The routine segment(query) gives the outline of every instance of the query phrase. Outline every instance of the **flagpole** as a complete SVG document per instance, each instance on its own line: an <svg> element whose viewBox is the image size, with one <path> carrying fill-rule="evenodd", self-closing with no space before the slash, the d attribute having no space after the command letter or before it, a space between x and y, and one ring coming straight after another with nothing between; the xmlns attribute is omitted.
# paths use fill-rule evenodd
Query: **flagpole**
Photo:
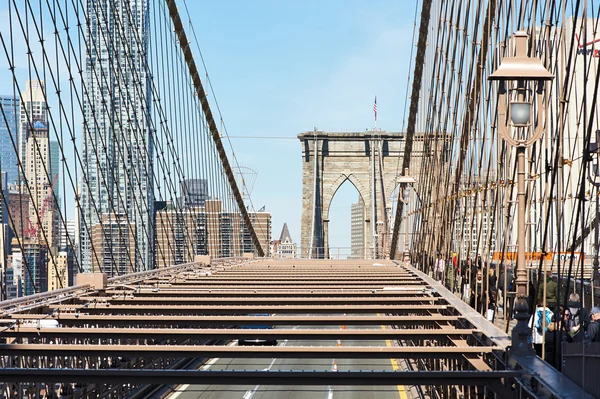
<svg viewBox="0 0 600 399"><path fill-rule="evenodd" d="M374 115L374 130L377 130L377 98L375 94L374 107L373 106Z"/></svg>

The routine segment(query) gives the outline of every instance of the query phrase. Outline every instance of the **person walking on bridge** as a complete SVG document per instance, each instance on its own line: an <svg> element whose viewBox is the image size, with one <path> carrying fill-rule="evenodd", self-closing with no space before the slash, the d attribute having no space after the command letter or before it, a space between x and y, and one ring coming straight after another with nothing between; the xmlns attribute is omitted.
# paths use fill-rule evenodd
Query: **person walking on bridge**
<svg viewBox="0 0 600 399"><path fill-rule="evenodd" d="M436 262L435 268L436 274L436 280L441 283L444 284L444 283L445 261L442 255L438 253L438 258Z"/></svg>
<svg viewBox="0 0 600 399"><path fill-rule="evenodd" d="M543 306L543 300L540 300L537 304L534 314L530 317L529 326L531 328L534 347L537 355L545 360L552 365L555 349L554 333L556 326L554 312L549 308Z"/></svg>
<svg viewBox="0 0 600 399"><path fill-rule="evenodd" d="M537 287L536 303L538 303L544 299L544 282L546 285L546 294L545 296L546 304L554 313L558 313L558 285L552 278L552 274L551 270L546 271L545 283L543 279Z"/></svg>
<svg viewBox="0 0 600 399"><path fill-rule="evenodd" d="M470 306L477 311L483 315L486 315L490 303L489 300L490 296L488 291L486 279L483 278L483 274L482 270L478 270L475 279L472 281L471 286Z"/></svg>
<svg viewBox="0 0 600 399"><path fill-rule="evenodd" d="M574 292L570 294L565 313L565 329L567 333L567 338L568 342L581 342L583 339L590 321L590 318L586 309L582 305L579 294Z"/></svg>
<svg viewBox="0 0 600 399"><path fill-rule="evenodd" d="M600 342L600 307L596 306L591 309L590 313L591 321L588 326L585 338L585 342Z"/></svg>

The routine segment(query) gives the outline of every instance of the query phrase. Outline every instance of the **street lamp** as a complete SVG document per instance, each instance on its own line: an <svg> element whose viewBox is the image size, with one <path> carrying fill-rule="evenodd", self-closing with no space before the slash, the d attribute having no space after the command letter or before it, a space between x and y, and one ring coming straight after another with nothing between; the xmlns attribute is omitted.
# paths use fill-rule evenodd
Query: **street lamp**
<svg viewBox="0 0 600 399"><path fill-rule="evenodd" d="M406 214L405 221L405 233L404 252L403 259L406 263L407 259L410 263L410 253L408 249L408 207L407 209L408 201L408 197L410 193L409 185L416 183L416 179L409 175L409 170L406 168L403 175L396 178L396 183L400 183L400 189L398 193L398 200L404 203L404 213ZM396 247L397 243L392 242L392 250L396 252ZM402 215L397 215L396 220L398 223L400 220L398 216Z"/></svg>
<svg viewBox="0 0 600 399"><path fill-rule="evenodd" d="M531 330L528 325L529 311L527 300L527 274L525 262L525 234L526 224L525 199L526 193L525 172L525 150L542 137L545 113L543 97L545 82L553 79L553 75L543 66L539 58L527 56L527 46L528 34L523 31L517 31L513 36L515 51L515 56L504 57L500 65L487 79L499 81L498 98L498 128L499 134L503 139L517 150L518 172L518 220L516 282L517 295L515 305L515 317L517 323L512 332L512 350L514 354L531 354L533 350L530 342ZM531 116L534 100L537 104L537 127L531 120ZM506 108L509 101L510 123L506 117ZM533 87L536 95L533 94Z"/></svg>
<svg viewBox="0 0 600 399"><path fill-rule="evenodd" d="M600 195L600 182L597 178L599 175L599 169L598 158L595 163L592 162L593 158L590 156L587 160L591 166L588 175L588 179L592 185L596 188L595 203L596 221L594 229L594 250L593 271L591 287L591 295L592 307L595 306L594 291L594 287L598 284L600 284L600 277L598 253L599 247L598 220L600 216L599 209L600 203L599 193ZM590 155L594 154L598 155L600 142L600 130L596 130L596 141L590 144L588 151Z"/></svg>
<svg viewBox="0 0 600 399"><path fill-rule="evenodd" d="M401 199L404 204L404 213L405 215L404 220L405 224L404 241L404 252L403 259L404 263L410 264L410 257L409 246L408 242L409 242L408 236L409 232L409 202L410 188L407 183L402 191L402 197Z"/></svg>

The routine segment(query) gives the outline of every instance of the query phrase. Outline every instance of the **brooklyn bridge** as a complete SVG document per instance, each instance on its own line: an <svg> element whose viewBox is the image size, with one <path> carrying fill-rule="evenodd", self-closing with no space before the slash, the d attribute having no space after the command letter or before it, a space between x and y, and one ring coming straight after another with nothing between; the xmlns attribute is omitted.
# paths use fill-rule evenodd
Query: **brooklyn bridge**
<svg viewBox="0 0 600 399"><path fill-rule="evenodd" d="M306 128L280 133L286 137L252 136L225 127L226 117L272 125L272 109L225 107L200 46L226 36L268 52L268 43L256 40L261 29L276 35L287 29L277 16L240 34L230 24L236 12L252 20L247 7L282 9L280 5L230 3L226 19L209 15L187 0L5 0L0 15L0 223L0 398L467 398L600 398L599 216L600 188L599 150L600 6L596 0L539 2L523 0L420 0L400 5L381 2L412 22L412 34L387 44L386 53L398 55L393 71L408 71L398 80L383 78L386 88L405 108L392 110L402 126L378 127L378 102L372 102L373 127L338 130L335 125L311 128L310 106L293 101ZM298 232L298 246L285 223L279 241L272 237L272 213L253 202L254 171L239 160L248 153L277 163L264 194ZM332 220L344 186L354 188L358 198L340 228ZM296 38L285 43L295 54L329 40L326 34L293 50L292 41L315 36L298 28ZM290 139L296 147L293 160L269 143L275 139ZM248 52L227 48L225 63L247 65ZM250 82L235 88L233 96L259 102ZM339 4L331 33L353 7L368 17L366 9ZM299 191L294 204L282 200L288 181L296 181ZM340 229L350 233L352 246L335 246ZM219 26L219 32L196 34L202 24ZM351 74L351 89L359 92L361 76ZM355 111L349 107L333 119L348 120ZM326 70L326 62L315 58L310 68ZM245 146L237 137L261 143ZM293 81L294 67L282 71ZM288 92L282 102L301 94Z"/></svg>

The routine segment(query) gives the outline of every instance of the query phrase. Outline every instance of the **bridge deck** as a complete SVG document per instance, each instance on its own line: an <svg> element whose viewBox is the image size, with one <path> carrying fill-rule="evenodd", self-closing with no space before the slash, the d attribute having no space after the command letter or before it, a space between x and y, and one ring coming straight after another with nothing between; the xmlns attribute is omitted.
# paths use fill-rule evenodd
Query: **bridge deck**
<svg viewBox="0 0 600 399"><path fill-rule="evenodd" d="M439 284L415 269L390 261L306 261L247 260L213 266L185 265L112 279L103 287L81 286L33 298L25 298L0 305L0 325L5 343L0 345L3 381L39 381L40 376L63 379L62 370L68 370L73 381L99 381L111 378L115 384L128 377L132 382L183 383L190 380L190 374L173 370L174 359L246 358L339 359L404 359L419 375L417 381L423 385L453 384L463 391L468 385L492 390L506 396L516 377L525 377L520 367L510 369L506 361L509 337ZM190 371L199 382L211 376L230 385L243 384L252 372L264 384L275 383L273 376L277 374L277 384L347 384L348 380L311 368L308 364L301 370L283 370L269 376L247 369L214 375L202 370ZM388 377L387 385L401 383L397 373L367 368L359 370L370 378L352 378L356 384L379 384ZM256 339L303 342L302 346L292 344L272 347L231 345L241 339ZM36 374L26 370L36 367ZM93 373L85 367L99 369Z"/></svg>

